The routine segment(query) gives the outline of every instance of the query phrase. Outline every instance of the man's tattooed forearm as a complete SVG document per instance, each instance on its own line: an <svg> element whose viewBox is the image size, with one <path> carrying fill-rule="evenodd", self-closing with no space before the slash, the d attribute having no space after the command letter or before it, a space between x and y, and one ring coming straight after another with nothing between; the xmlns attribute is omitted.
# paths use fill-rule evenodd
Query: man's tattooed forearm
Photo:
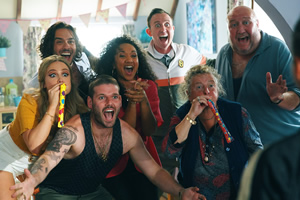
<svg viewBox="0 0 300 200"><path fill-rule="evenodd" d="M40 159L38 159L34 164L30 170L32 174L34 174L38 172L39 170L42 171L43 171L43 166L41 165L46 163L46 162L44 158ZM46 168L45 171L47 173L46 171L48 170Z"/></svg>
<svg viewBox="0 0 300 200"><path fill-rule="evenodd" d="M69 129L65 128L60 128L62 129L59 129L52 141L48 145L46 150L50 151L59 152L63 144L64 145L71 145L75 143L77 139L77 136L75 132Z"/></svg>
<svg viewBox="0 0 300 200"><path fill-rule="evenodd" d="M56 155L56 153L52 151L48 152L50 153L44 154L48 156L49 156L51 160L54 160L57 164L61 159L61 157Z"/></svg>

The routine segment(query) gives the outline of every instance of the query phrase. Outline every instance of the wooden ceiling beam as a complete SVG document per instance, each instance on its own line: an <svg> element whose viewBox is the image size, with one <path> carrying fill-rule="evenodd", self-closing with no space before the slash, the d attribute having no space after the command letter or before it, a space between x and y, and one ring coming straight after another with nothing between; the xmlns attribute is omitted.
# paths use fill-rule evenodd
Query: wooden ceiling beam
<svg viewBox="0 0 300 200"><path fill-rule="evenodd" d="M173 20L177 9L177 8L179 0L173 0L173 2L170 14L170 15Z"/></svg>
<svg viewBox="0 0 300 200"><path fill-rule="evenodd" d="M136 0L136 3L133 15L133 20L136 21L137 20L139 11L141 0Z"/></svg>
<svg viewBox="0 0 300 200"><path fill-rule="evenodd" d="M22 4L22 0L17 0L17 9L16 16L16 20L19 20L21 17Z"/></svg>
<svg viewBox="0 0 300 200"><path fill-rule="evenodd" d="M102 4L103 0L98 0L98 3L96 12L96 16L95 20L98 21L99 21L100 17L98 14L99 10L100 12L102 8Z"/></svg>
<svg viewBox="0 0 300 200"><path fill-rule="evenodd" d="M64 0L59 0L58 2L58 6L56 19L62 18L61 17L62 11L63 1Z"/></svg>

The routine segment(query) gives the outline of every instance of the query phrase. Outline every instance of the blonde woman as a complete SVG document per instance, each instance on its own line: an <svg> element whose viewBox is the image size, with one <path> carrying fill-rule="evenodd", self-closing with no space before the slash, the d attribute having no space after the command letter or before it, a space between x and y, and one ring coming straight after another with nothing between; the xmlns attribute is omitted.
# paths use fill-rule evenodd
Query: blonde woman
<svg viewBox="0 0 300 200"><path fill-rule="evenodd" d="M24 93L17 110L16 118L7 127L0 131L0 199L13 199L11 196L13 191L8 190L10 186L15 184L16 177L24 173L24 169L28 168L33 161L32 158L41 154L49 141L57 130L59 103L60 84L66 83L66 93L64 115L64 121L66 121L76 114L88 111L88 109L76 90L73 86L71 69L69 64L62 56L53 55L44 59L40 66L38 74L39 78L39 89L31 89Z"/></svg>

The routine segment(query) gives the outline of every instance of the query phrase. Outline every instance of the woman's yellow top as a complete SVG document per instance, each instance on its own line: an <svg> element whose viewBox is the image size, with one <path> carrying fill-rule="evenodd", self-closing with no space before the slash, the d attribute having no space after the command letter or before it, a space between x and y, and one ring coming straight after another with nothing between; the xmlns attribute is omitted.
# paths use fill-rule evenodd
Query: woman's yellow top
<svg viewBox="0 0 300 200"><path fill-rule="evenodd" d="M32 129L37 126L40 115L38 111L38 109L37 100L30 94L24 94L18 106L16 116L14 120L9 126L9 130L11 137L15 143L19 148L27 153L31 154L24 141L22 135L25 131Z"/></svg>

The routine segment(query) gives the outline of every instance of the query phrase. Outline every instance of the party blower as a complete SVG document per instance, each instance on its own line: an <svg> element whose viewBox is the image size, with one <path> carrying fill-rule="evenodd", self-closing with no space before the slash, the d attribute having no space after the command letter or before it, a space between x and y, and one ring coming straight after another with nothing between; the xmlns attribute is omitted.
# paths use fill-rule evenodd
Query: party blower
<svg viewBox="0 0 300 200"><path fill-rule="evenodd" d="M66 85L63 83L60 87L60 92L59 107L58 123L58 127L60 128L64 126L64 111L65 101L66 89Z"/></svg>

